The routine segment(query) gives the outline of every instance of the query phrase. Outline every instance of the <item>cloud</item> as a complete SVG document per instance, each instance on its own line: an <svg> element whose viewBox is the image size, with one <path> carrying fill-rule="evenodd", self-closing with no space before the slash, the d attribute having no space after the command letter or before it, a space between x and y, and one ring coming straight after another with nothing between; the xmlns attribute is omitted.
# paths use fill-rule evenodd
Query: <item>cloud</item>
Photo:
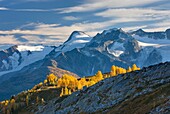
<svg viewBox="0 0 170 114"><path fill-rule="evenodd" d="M159 12L158 12L154 10L149 11L144 9L120 9L116 10L110 9L111 10L107 10L104 12L96 13L97 16L101 16L107 18L109 17L110 18L106 20L101 22L88 22L76 23L69 25L54 24L36 23L32 23L25 25L21 26L20 28L7 31L0 31L0 34L7 34L12 35L19 34L31 36L31 37L41 35L39 36L43 35L46 36L51 39L51 36L54 40L55 38L58 40L65 41L69 36L72 32L76 30L88 32L87 33L92 36L96 35L97 32L100 32L106 29L112 28L119 27L125 28L126 30L135 29L138 27L143 28L147 28L151 26L153 27L151 28L157 27L152 25L156 23L154 22L155 20L161 21L160 23L162 27L165 26L167 27L167 23L169 23L169 21L168 21L163 25L161 22L163 22L162 17L163 17L167 16L168 12L169 11ZM133 14L127 15L123 15L127 12L131 13ZM150 23L144 23L147 22L150 21ZM149 13L144 13L144 12L148 12ZM27 28L31 28L32 29L27 29ZM124 11L124 12L121 11L125 10ZM153 16L156 15L156 17ZM40 41L38 40L37 40L38 42ZM132 24L127 24L130 23ZM116 15L116 19L115 17Z"/></svg>
<svg viewBox="0 0 170 114"><path fill-rule="evenodd" d="M134 19L130 17L131 18L124 18L122 17L120 18L108 20L101 22L92 22L76 23L71 25L65 26L63 26L59 24L55 24L35 23L31 23L20 27L20 28L12 30L4 31L1 30L0 33L1 34L0 38L0 42L1 42L4 44L35 44L54 45L58 45L62 42L66 41L71 33L76 30L83 31L92 36L96 35L98 32L102 32L105 29L113 28L117 27L117 23L118 24L122 25L118 27L123 27L123 29L127 31L131 30L135 30L141 28L146 29L144 30L149 30L149 28L152 28L154 30L158 30L158 31L167 29L166 27L170 26L170 21L167 19L164 23L162 20L162 23L160 22L155 25L154 26L155 23L146 24L142 23L143 24L127 25L126 26L122 23L137 22L137 24L139 20ZM22 42L17 40L18 35L20 35L20 37L26 40L28 41L26 42ZM33 29L25 29L30 27Z"/></svg>
<svg viewBox="0 0 170 114"><path fill-rule="evenodd" d="M162 0L134 0L136 1L132 0L123 0L123 2L122 2L119 0L107 0L107 3L106 1L92 0L88 0L85 2L87 2L86 4L82 4L77 6L62 8L56 9L59 11L61 12L59 13L66 13L79 12L83 12L92 11L104 9L111 8L120 8L124 7L126 8L131 7L135 7L149 4L154 3Z"/></svg>
<svg viewBox="0 0 170 114"><path fill-rule="evenodd" d="M20 29L16 29L5 31L0 31L0 34L7 34L12 35L17 34L38 35L44 35L49 36L53 35L54 36L58 36L58 38L60 38L64 40L66 40L71 33L75 30L83 31L87 32L91 35L95 35L90 33L92 33L95 33L92 31L96 31L101 30L117 23L122 22L126 22L127 20L123 18L119 20L112 20L101 22L96 22L90 23L86 22L82 23L77 23L67 26L62 26L59 24L48 24L40 23L34 24L36 23L31 23L27 25L25 25L19 28ZM33 30L23 29L29 26L33 28L31 29ZM127 21L136 21L134 20L129 20Z"/></svg>
<svg viewBox="0 0 170 114"><path fill-rule="evenodd" d="M140 8L122 8L118 9L109 9L95 14L95 16L103 17L103 18L120 20L125 19L126 23L132 22L128 25L132 24L131 25L131 27L127 27L133 29L133 25L132 23L134 23L137 25L135 26L143 26L142 28L148 29L152 29L158 31L167 29L170 25L170 21L168 20L170 17L169 13L170 11L170 10L150 9L144 8L146 9ZM118 24L120 24L124 21L120 21L120 23ZM125 24L124 27L125 28L127 28ZM140 22L139 23L135 23L136 22ZM127 13L128 11L128 15Z"/></svg>
<svg viewBox="0 0 170 114"><path fill-rule="evenodd" d="M79 20L79 18L72 16L66 16L62 18L65 20L72 21Z"/></svg>
<svg viewBox="0 0 170 114"><path fill-rule="evenodd" d="M10 30L4 31L1 30L0 33L2 35L13 35L11 36L19 35L23 38L29 41L26 43L33 44L31 43L47 44L51 43L52 44L59 42L63 42L68 39L69 35L75 30L84 31L93 36L94 35L98 32L99 28L101 31L101 28L106 27L109 23L106 25L107 22L103 23L96 22L94 23L76 23L69 26L62 26L59 24L53 24L35 23L31 23L23 26L17 29ZM29 25L32 29L31 30L27 29L24 29L28 27L29 29ZM43 38L41 37L42 35L43 37Z"/></svg>
<svg viewBox="0 0 170 114"><path fill-rule="evenodd" d="M102 12L97 13L94 15L106 18L127 18L127 20L130 19L134 19L139 21L158 20L163 19L170 18L169 11L170 13L170 10L160 10L148 9L144 8L146 9L139 8L141 9L137 8L124 8L120 9L109 9ZM128 11L128 15L127 13Z"/></svg>
<svg viewBox="0 0 170 114"><path fill-rule="evenodd" d="M0 7L0 10L9 10L9 9L4 7Z"/></svg>
<svg viewBox="0 0 170 114"><path fill-rule="evenodd" d="M20 12L57 12L59 10L55 9L14 9L10 8L0 7L0 10L6 10Z"/></svg>
<svg viewBox="0 0 170 114"><path fill-rule="evenodd" d="M14 11L19 12L57 12L59 10L57 9L30 9L32 8L28 9L14 9L6 8L6 10ZM5 9L5 8L4 7L4 9Z"/></svg>
<svg viewBox="0 0 170 114"><path fill-rule="evenodd" d="M117 17L135 17L148 16L152 16L156 15L154 16L161 15L167 15L170 11L170 10L158 10L147 8L120 8L116 9L109 9L102 12L96 13L97 16L108 17L114 17L112 16ZM128 15L127 13L128 11Z"/></svg>
<svg viewBox="0 0 170 114"><path fill-rule="evenodd" d="M2 7L0 7L0 10L4 10L15 11L19 11L32 12L44 12L57 11L54 9L45 9L47 10L43 9L13 9Z"/></svg>
<svg viewBox="0 0 170 114"><path fill-rule="evenodd" d="M144 28L145 31L153 31L151 32L158 31L165 31L165 30L170 28L170 22L169 17L168 19L160 21L160 22L155 23L151 23L149 26L145 27Z"/></svg>
<svg viewBox="0 0 170 114"><path fill-rule="evenodd" d="M17 39L13 36L15 35L2 35L4 36L0 36L0 45L6 45L11 44L15 45L16 44L20 44L19 40L18 42Z"/></svg>
<svg viewBox="0 0 170 114"><path fill-rule="evenodd" d="M125 27L122 29L128 32L129 31L134 31L140 29L144 29L148 26L146 25L143 25L139 26L135 26Z"/></svg>
<svg viewBox="0 0 170 114"><path fill-rule="evenodd" d="M23 35L22 38L27 39L29 44L35 44L39 43L37 44L51 45L58 45L62 42L60 40L56 38L52 39L53 38L50 38L54 36L44 36L45 38L40 37L42 36L36 35Z"/></svg>

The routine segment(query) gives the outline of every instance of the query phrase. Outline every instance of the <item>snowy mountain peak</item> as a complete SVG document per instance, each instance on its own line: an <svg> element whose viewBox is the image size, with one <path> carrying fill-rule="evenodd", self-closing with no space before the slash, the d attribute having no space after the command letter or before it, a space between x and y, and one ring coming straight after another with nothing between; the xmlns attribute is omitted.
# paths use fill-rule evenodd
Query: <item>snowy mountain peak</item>
<svg viewBox="0 0 170 114"><path fill-rule="evenodd" d="M84 32L80 31L73 31L68 39L65 43L71 40L77 40L79 38L83 38L83 39L91 37Z"/></svg>
<svg viewBox="0 0 170 114"><path fill-rule="evenodd" d="M56 51L65 52L70 51L76 48L82 48L86 45L85 44L91 41L92 37L91 37L85 33L81 31L76 31L72 32L72 33L66 42L63 43L63 45L59 46L60 47L56 49Z"/></svg>
<svg viewBox="0 0 170 114"><path fill-rule="evenodd" d="M116 31L120 29L118 28L110 28L112 29L105 30L101 33L106 35L107 33L111 33L112 31Z"/></svg>
<svg viewBox="0 0 170 114"><path fill-rule="evenodd" d="M132 37L132 36L123 31L121 28L112 28L114 29L105 30L101 33L99 33L95 36L94 37L90 43L87 45L90 47L94 47L98 46L96 47L103 45L105 45L105 43L112 42L112 43L117 42L123 42L134 39Z"/></svg>

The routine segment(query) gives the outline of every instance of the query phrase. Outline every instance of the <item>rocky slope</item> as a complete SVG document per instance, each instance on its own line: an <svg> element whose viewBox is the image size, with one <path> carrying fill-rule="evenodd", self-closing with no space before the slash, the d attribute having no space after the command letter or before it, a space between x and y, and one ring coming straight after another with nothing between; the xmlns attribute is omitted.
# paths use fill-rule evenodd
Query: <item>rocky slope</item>
<svg viewBox="0 0 170 114"><path fill-rule="evenodd" d="M60 102L58 99L54 99L45 106L40 108L37 114L44 114L48 113L53 114L65 114L70 113L74 114L81 113L94 113L98 114L102 113L115 114L127 114L133 113L140 114L144 114L148 113L153 114L166 114L170 113L170 62L165 62L167 63L163 63L145 68L142 69L142 70L120 75L106 79L98 83L93 86L74 93Z"/></svg>

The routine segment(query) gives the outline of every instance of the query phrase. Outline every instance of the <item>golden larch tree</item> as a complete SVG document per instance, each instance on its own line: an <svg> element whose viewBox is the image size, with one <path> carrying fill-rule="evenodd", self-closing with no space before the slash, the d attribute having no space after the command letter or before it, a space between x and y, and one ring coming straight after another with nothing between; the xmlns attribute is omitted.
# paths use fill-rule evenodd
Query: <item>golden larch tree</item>
<svg viewBox="0 0 170 114"><path fill-rule="evenodd" d="M103 76L101 71L98 71L95 77L96 77L97 81L99 81L103 79Z"/></svg>
<svg viewBox="0 0 170 114"><path fill-rule="evenodd" d="M139 70L140 70L139 66L138 68L136 64L133 64L132 69L132 71Z"/></svg>
<svg viewBox="0 0 170 114"><path fill-rule="evenodd" d="M51 74L47 76L47 82L50 84L55 84L55 83L57 80L57 76L53 75L55 74Z"/></svg>
<svg viewBox="0 0 170 114"><path fill-rule="evenodd" d="M127 72L131 72L132 70L130 66L129 66L127 70Z"/></svg>

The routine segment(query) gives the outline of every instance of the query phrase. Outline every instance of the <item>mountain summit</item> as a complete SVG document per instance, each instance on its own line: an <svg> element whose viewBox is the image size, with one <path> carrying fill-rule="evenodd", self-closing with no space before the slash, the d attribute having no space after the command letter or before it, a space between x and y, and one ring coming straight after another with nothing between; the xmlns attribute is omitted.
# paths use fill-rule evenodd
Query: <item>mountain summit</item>
<svg viewBox="0 0 170 114"><path fill-rule="evenodd" d="M92 38L90 36L83 32L79 31L74 31L70 36L67 41L66 41L58 48L55 50L58 51L65 52L70 51L76 48L80 48L84 47L86 43L90 42L90 41Z"/></svg>

